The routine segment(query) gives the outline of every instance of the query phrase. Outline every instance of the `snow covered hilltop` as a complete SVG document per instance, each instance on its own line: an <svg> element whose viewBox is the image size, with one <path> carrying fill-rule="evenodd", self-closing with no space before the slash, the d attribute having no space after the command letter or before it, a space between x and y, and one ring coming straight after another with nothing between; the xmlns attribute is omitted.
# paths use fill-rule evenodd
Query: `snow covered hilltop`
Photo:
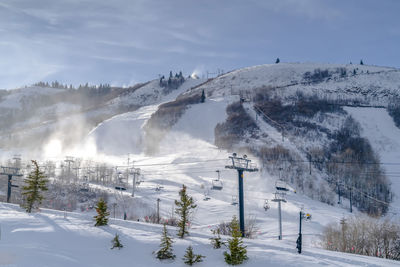
<svg viewBox="0 0 400 267"><path fill-rule="evenodd" d="M69 244L86 238L77 225L89 226L95 200L101 196L107 198L110 204L115 203L113 216L141 222L135 223L115 220L106 232L98 235L102 243L118 229L133 247L145 246L154 250L153 241L146 241L147 234L151 240L160 232L161 227L145 225L143 221L151 221L156 211L157 198L161 200L160 214L164 218L170 218L179 187L184 183L199 205L191 225L195 233L190 241L206 251L205 243L211 227L230 220L237 212L237 173L225 168L232 153L245 154L259 167L259 172L245 174L245 216L257 226L254 241L248 241L250 256L248 266L257 266L264 263L274 265L364 265L379 266L396 264L396 262L339 254L328 256L329 252L317 249L323 228L331 222L339 223L341 217L352 217L350 210L358 216L369 215L386 218L398 218L400 199L400 134L400 70L393 68L351 64L343 65L308 63L280 63L239 69L208 79L185 78L181 73L154 80L128 88L118 88L107 85L96 87L86 85L76 88L41 83L33 87L0 91L0 141L1 165L17 167L26 173L29 159L38 159L52 183L43 207L81 213L68 215L76 221L67 224L60 213L48 211L32 216L24 215L16 206L2 204L0 219L6 238L25 255L35 252L34 246L22 246L23 237L13 238L25 228L29 236L37 236L43 230L53 243L69 228L77 229ZM301 208L312 215L312 220L304 224L304 250L306 254L299 262L295 249L298 227L298 215ZM278 242L277 204L273 202L277 183L288 189L286 196L287 203L282 204L283 242ZM55 266L65 264L70 260L78 265L78 258L70 250L51 260ZM14 187L11 203L21 203L20 189ZM7 179L2 179L0 185L1 198L6 199ZM147 266L157 264L150 255L142 264ZM208 250L207 257L213 259L218 257ZM14 254L12 264L22 257ZM266 252L281 256L264 257ZM87 230L88 238L96 233ZM22 180L15 179L15 183L22 184ZM213 190L217 184L222 190ZM144 238L132 237L137 233ZM41 260L48 251L44 249ZM2 242L2 248L8 247Z"/></svg>

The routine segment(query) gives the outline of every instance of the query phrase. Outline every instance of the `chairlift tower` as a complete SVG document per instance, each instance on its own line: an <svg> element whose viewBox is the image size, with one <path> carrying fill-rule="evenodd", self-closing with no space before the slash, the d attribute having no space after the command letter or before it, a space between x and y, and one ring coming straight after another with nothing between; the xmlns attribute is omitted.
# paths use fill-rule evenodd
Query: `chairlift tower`
<svg viewBox="0 0 400 267"><path fill-rule="evenodd" d="M132 197L134 197L134 195L136 188L136 179L140 174L140 168L131 168L130 174L134 175L133 176L133 184L132 193Z"/></svg>
<svg viewBox="0 0 400 267"><path fill-rule="evenodd" d="M14 163L14 167L16 168L20 168L21 166L21 155L19 154L15 154L13 157Z"/></svg>
<svg viewBox="0 0 400 267"><path fill-rule="evenodd" d="M8 176L8 182L7 199L7 203L9 203L10 202L11 192L12 187L18 187L17 185L13 185L12 182L12 178L13 176L18 177L24 176L18 171L21 169L12 167L6 167L0 166L0 175L4 175Z"/></svg>
<svg viewBox="0 0 400 267"><path fill-rule="evenodd" d="M232 160L232 165L228 165L224 167L230 169L236 169L238 172L239 195L239 214L240 230L242 234L243 238L245 234L244 211L244 203L243 182L243 172L247 171L250 172L254 172L258 171L258 170L255 165L250 163L252 161L248 159L247 158L247 154L242 157L237 157L237 153L233 153L232 156L228 157Z"/></svg>
<svg viewBox="0 0 400 267"><path fill-rule="evenodd" d="M287 187L284 184L276 183L276 187L275 198L270 201L277 202L278 202L278 206L279 224L279 234L278 239L281 240L282 240L282 223L281 206L281 202L287 202L285 198L286 194L286 191L288 191ZM281 181L280 179L279 181Z"/></svg>

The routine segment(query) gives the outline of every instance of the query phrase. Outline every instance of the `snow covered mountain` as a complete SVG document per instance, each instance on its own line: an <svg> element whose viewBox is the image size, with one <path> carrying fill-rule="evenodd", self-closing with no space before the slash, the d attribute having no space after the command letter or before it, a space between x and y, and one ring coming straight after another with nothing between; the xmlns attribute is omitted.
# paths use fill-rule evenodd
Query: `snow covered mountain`
<svg viewBox="0 0 400 267"><path fill-rule="evenodd" d="M390 116L400 95L400 70L392 68L361 65L341 65L306 63L280 63L236 70L208 80L187 78L178 86L169 88L158 79L127 89L121 88L113 90L94 102L79 103L71 99L65 100L68 90L60 89L61 97L51 98L53 88L30 88L3 93L0 105L9 114L14 114L12 123L2 125L0 132L0 151L4 163L16 153L21 154L23 159L40 158L44 165L47 160L54 160L54 172L48 172L57 179L66 173L65 156L75 156L74 173L77 181L108 193L110 202L116 203L116 217L121 218L125 212L130 220L143 220L154 213L157 198L161 199L161 215L167 219L170 215L181 184L186 185L198 204L192 227L194 233L190 240L219 265L223 266L222 258L205 247L210 228L237 215L237 172L225 168L232 153L245 154L260 168L259 172L245 174L245 216L257 224L256 239L249 242L250 261L247 266L272 265L366 265L377 266L394 265L394 262L340 254L319 250L319 238L324 227L331 222L338 222L343 217L351 217L349 199L351 194L356 216L367 213L375 215L399 216L400 188L398 183L400 160L396 117ZM26 217L15 206L3 205L8 215L4 215L8 234L25 229L34 236L42 229L53 240L65 235L58 228L69 229L81 224L90 229L88 219L70 214L75 222L65 223L57 212ZM123 233L132 247L140 247L147 237L146 251L156 248L160 227L118 221L104 233L86 232L104 241L115 231ZM294 251L298 228L298 214L301 209L312 214L312 220L304 225L305 256L299 260ZM275 198L276 184L282 182L289 190L286 196L287 203L282 204L283 241L278 241L278 205L270 201ZM64 196L65 207L93 215L89 202L69 199ZM44 104L37 98L32 116L23 116L29 109L30 100L35 99L29 91L37 91L36 95L46 95L52 99L51 104ZM55 266L80 259L71 251L53 260ZM128 167L140 168L140 185L131 173L120 179ZM114 189L116 184L122 184L128 191L120 193ZM150 256L142 264L148 266L157 264ZM35 252L15 241L20 250ZM216 183L222 184L222 190L211 190ZM180 254L188 242L178 243ZM57 204L48 202L44 205L52 209ZM203 104L200 98L204 90L206 98ZM18 225L12 217L24 220ZM263 253L273 253L274 257L266 257ZM101 165L98 161L106 162L108 167ZM270 209L263 209L267 201ZM22 94L27 95L22 105ZM135 189L135 198L129 195ZM338 190L342 201L338 203ZM31 229L33 225L41 225L36 229ZM14 200L18 202L16 189ZM79 241L84 238L77 234ZM44 248L43 255L49 252Z"/></svg>

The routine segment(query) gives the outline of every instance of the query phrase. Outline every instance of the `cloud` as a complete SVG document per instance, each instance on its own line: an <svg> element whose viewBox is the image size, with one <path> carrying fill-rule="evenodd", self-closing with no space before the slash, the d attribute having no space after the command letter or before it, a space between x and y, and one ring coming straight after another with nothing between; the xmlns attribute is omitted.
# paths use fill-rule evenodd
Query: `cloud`
<svg viewBox="0 0 400 267"><path fill-rule="evenodd" d="M342 13L338 7L334 5L331 1L309 0L271 0L269 1L252 1L256 4L259 5L265 9L272 11L279 14L287 14L299 16L314 20L333 20L342 17ZM339 1L335 1L338 3Z"/></svg>
<svg viewBox="0 0 400 267"><path fill-rule="evenodd" d="M388 31L389 27L378 26L384 21L386 26L397 25L398 21L395 11L399 4L385 5L366 0L362 6L357 1L283 0L216 1L210 0L195 2L184 0L165 1L145 0L14 0L0 3L0 68L0 87L14 87L44 79L56 79L75 84L90 81L107 82L120 80L122 84L133 80L143 82L159 73L175 68L188 72L196 65L203 65L210 69L214 68L233 69L243 66L270 62L279 55L287 55L286 61L304 58L310 61L325 61L342 56L343 39L349 51L356 50L362 45L364 53L370 53L383 60L385 65L398 64L396 58L384 54L388 47L395 51L400 37L395 30ZM315 47L316 44L339 48L328 53L316 53L307 47ZM378 35L384 50L368 44L365 40L374 35Z"/></svg>

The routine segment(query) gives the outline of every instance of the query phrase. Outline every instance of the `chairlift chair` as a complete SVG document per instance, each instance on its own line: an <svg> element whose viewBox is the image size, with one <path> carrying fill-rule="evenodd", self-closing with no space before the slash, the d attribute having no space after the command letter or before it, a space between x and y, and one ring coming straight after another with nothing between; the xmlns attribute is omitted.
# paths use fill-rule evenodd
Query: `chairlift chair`
<svg viewBox="0 0 400 267"><path fill-rule="evenodd" d="M265 211L269 210L270 208L270 204L269 206L268 200L265 200L264 205L263 207Z"/></svg>
<svg viewBox="0 0 400 267"><path fill-rule="evenodd" d="M276 190L283 191L289 191L287 184L282 180L277 180L275 184Z"/></svg>
<svg viewBox="0 0 400 267"><path fill-rule="evenodd" d="M209 197L209 193L208 192L204 192L204 196L203 200L206 201L210 200L212 198Z"/></svg>
<svg viewBox="0 0 400 267"><path fill-rule="evenodd" d="M115 186L115 189L121 191L126 191L126 188L122 186Z"/></svg>
<svg viewBox="0 0 400 267"><path fill-rule="evenodd" d="M232 196L232 200L231 205L237 205L238 204L238 200L237 196L233 195L235 196Z"/></svg>
<svg viewBox="0 0 400 267"><path fill-rule="evenodd" d="M212 190L222 190L223 188L223 184L221 180L213 180L212 183Z"/></svg>
<svg viewBox="0 0 400 267"><path fill-rule="evenodd" d="M160 190L164 188L164 187L158 184L155 189L155 191L162 191Z"/></svg>
<svg viewBox="0 0 400 267"><path fill-rule="evenodd" d="M215 190L222 190L223 188L223 184L221 180L220 179L220 172L219 170L215 171L218 173L218 178L213 180L212 183L212 188L210 189Z"/></svg>

